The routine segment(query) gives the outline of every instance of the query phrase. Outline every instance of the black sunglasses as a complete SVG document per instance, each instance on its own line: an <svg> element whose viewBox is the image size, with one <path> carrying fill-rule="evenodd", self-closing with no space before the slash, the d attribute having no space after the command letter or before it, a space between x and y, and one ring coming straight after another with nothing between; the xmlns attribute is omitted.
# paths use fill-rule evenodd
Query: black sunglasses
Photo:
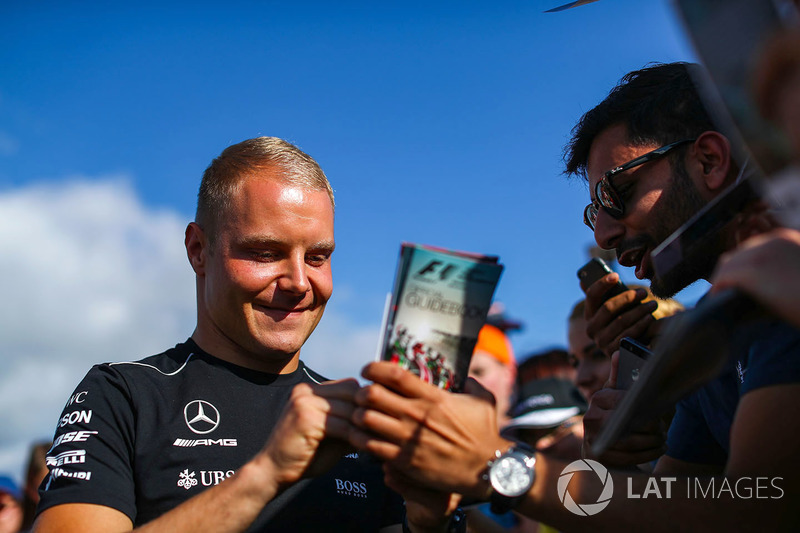
<svg viewBox="0 0 800 533"><path fill-rule="evenodd" d="M677 141L658 148L610 170L605 173L595 186L595 199L584 208L584 222L593 232L600 207L604 209L609 215L616 219L622 218L625 213L625 206L618 192L610 179L616 175L664 156L673 149L684 144L693 143L696 138Z"/></svg>

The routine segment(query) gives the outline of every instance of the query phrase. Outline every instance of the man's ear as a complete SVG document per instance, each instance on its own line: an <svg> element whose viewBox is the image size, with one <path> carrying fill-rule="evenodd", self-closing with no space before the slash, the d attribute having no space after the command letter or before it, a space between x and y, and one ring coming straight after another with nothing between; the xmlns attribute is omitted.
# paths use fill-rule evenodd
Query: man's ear
<svg viewBox="0 0 800 533"><path fill-rule="evenodd" d="M706 131L699 136L695 142L693 151L695 168L699 171L702 183L710 192L718 192L729 185L727 180L733 167L731 156L731 148L730 143L726 137L717 131Z"/></svg>
<svg viewBox="0 0 800 533"><path fill-rule="evenodd" d="M209 244L205 234L201 227L195 221L188 224L185 233L185 247L189 261L197 276L201 276L205 274L205 268L206 256L209 251L208 248Z"/></svg>

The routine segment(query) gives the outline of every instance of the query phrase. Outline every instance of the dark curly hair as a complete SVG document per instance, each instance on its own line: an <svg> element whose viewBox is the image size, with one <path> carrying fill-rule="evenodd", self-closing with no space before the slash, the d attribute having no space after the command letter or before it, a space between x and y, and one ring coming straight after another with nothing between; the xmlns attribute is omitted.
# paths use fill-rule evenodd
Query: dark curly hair
<svg viewBox="0 0 800 533"><path fill-rule="evenodd" d="M630 143L637 145L653 144L664 145L679 140L696 137L703 132L716 129L704 106L692 77L694 72L702 67L691 63L678 62L666 64L651 64L642 69L627 73L601 103L583 115L571 132L571 138L564 151L565 174L579 176L586 179L586 169L590 148L596 136L609 127L619 124L626 124ZM670 159L674 162L678 160L677 154Z"/></svg>

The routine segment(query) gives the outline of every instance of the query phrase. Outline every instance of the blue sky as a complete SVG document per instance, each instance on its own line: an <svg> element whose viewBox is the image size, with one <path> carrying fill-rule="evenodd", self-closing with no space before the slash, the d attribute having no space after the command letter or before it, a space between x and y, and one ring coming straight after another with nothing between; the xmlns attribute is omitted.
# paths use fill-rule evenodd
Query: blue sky
<svg viewBox="0 0 800 533"><path fill-rule="evenodd" d="M560 0L489 2L233 2L138 3L6 2L0 6L0 194L2 275L5 297L0 304L0 349L6 370L0 378L0 401L15 408L0 415L0 470L19 477L25 447L31 439L48 438L67 396L93 362L139 358L164 349L190 336L194 317L193 278L182 248L182 230L192 218L200 175L211 159L229 144L263 134L289 139L317 159L333 183L337 199L335 291L324 320L302 354L313 367L335 378L355 373L373 354L385 293L390 290L400 242L409 241L498 255L506 268L495 296L527 328L511 338L520 357L566 341L565 315L581 295L575 275L594 239L581 220L588 193L582 182L562 177L562 149L577 118L601 100L623 74L653 61L693 60L693 53L667 0L603 0L564 12L544 14ZM694 286L678 297L692 304L703 288ZM636 281L626 269L622 279Z"/></svg>

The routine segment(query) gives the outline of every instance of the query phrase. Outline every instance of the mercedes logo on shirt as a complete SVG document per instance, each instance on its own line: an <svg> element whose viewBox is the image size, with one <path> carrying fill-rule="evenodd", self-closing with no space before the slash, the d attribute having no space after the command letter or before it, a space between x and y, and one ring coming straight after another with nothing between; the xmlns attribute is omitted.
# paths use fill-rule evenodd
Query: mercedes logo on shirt
<svg viewBox="0 0 800 533"><path fill-rule="evenodd" d="M197 434L206 434L215 430L219 424L220 420L220 415L218 410L210 403L204 400L193 400L186 405L184 409L184 416L186 423L190 430Z"/></svg>

